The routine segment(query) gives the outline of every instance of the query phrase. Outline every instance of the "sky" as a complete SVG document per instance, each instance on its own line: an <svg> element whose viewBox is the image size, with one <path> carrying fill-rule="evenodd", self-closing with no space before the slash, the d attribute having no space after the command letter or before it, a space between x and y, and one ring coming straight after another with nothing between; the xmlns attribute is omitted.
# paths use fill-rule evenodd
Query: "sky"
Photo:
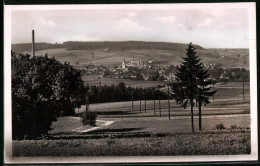
<svg viewBox="0 0 260 166"><path fill-rule="evenodd" d="M134 7L130 8L92 8L72 10L53 10L16 10L12 11L11 20L11 40L12 44L21 43L31 43L31 29L35 30L35 42L60 43L67 41L128 41L132 40L137 41L155 41L181 43L187 43L191 42L199 45L205 48L249 48L248 35L249 27L248 8L228 8L214 7L214 5L210 5L206 8L197 6L193 8L184 8L180 7L166 8L168 7L160 8L140 8L140 4L138 9Z"/></svg>

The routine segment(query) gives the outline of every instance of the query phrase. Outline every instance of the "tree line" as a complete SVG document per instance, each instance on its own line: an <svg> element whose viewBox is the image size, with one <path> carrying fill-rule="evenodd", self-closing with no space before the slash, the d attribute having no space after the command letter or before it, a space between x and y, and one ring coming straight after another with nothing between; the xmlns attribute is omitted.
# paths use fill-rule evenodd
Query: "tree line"
<svg viewBox="0 0 260 166"><path fill-rule="evenodd" d="M46 49L59 48L66 48L70 50L87 50L100 49L104 49L108 51L111 50L119 50L140 49L149 49L170 50L185 50L186 46L187 45L179 43L161 42L155 42L135 41L105 41L91 42L71 41L67 41L60 44L54 44L42 42L43 43L35 43L35 50L38 51ZM12 44L11 48L12 48L13 51L18 52L31 51L31 43L22 43L18 44ZM197 48L202 49L204 49L202 47L197 45Z"/></svg>
<svg viewBox="0 0 260 166"><path fill-rule="evenodd" d="M130 86L126 87L125 83L121 82L116 85L113 84L109 86L106 85L102 86L91 85L86 85L85 89L85 93L89 92L90 91L89 99L90 103L101 103L110 102L129 101L144 100L144 99L148 100L159 99L167 99L167 95L164 92L160 91L161 86L145 88L137 87L135 88ZM81 103L84 104L85 100Z"/></svg>
<svg viewBox="0 0 260 166"><path fill-rule="evenodd" d="M65 41L67 42L63 42L63 44L67 49L72 50L83 50L102 49L106 49L107 51L112 50L120 50L139 49L150 49L169 50L185 50L186 46L187 45L179 43L161 42L154 42L134 41L110 41L90 42L70 41ZM200 46L197 46L199 50L200 49L204 49Z"/></svg>
<svg viewBox="0 0 260 166"><path fill-rule="evenodd" d="M250 78L250 75L249 70L247 70L243 68L229 68L225 69L221 68L216 68L214 69L209 69L208 72L213 79L214 77L214 81L217 82L231 82L235 81L236 82L248 82Z"/></svg>
<svg viewBox="0 0 260 166"><path fill-rule="evenodd" d="M63 44L52 44L43 42L41 43L35 43L35 50L38 51L48 49L60 48L64 48ZM22 43L20 44L13 44L11 45L11 49L16 52L18 52L31 51L32 47L32 43Z"/></svg>

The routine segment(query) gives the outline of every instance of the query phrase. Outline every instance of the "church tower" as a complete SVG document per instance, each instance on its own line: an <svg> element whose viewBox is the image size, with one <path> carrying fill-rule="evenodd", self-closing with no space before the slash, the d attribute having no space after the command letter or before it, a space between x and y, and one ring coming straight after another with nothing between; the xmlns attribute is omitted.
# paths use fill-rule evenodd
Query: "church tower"
<svg viewBox="0 0 260 166"><path fill-rule="evenodd" d="M125 57L122 63L122 68L125 69L126 68Z"/></svg>

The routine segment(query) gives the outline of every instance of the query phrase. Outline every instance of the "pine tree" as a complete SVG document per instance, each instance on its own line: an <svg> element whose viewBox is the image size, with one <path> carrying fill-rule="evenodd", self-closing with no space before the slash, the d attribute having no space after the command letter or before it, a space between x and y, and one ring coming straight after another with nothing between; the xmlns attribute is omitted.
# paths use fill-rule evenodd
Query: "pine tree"
<svg viewBox="0 0 260 166"><path fill-rule="evenodd" d="M216 92L209 92L210 88L210 87L207 86L210 85L211 81L206 79L208 79L209 75L207 74L207 70L203 70L203 65L200 61L200 60L196 54L196 48L190 43L187 50L186 57L183 57L184 61L180 66L181 67L177 67L177 70L175 74L176 80L176 82L170 84L174 94L173 94L176 101L180 105L185 108L189 105L190 105L191 111L191 120L192 130L194 133L194 127L193 112L194 102L199 103L199 107L200 117L201 118L201 108L202 104L206 104L210 103L208 97L214 94ZM201 119L200 120L200 130L201 128Z"/></svg>

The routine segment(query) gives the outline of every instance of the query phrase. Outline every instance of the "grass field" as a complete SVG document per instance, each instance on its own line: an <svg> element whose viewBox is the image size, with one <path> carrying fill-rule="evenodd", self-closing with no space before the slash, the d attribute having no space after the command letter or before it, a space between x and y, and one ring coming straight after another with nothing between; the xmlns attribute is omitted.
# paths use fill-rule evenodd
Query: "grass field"
<svg viewBox="0 0 260 166"><path fill-rule="evenodd" d="M97 118L106 121L112 121L113 123L107 126L100 126L95 130L84 132L84 130L89 129L89 126L79 127L82 126L80 119L69 117L62 117L56 122L54 122L52 126L54 129L51 133L56 135L60 134L71 135L109 135L145 134L162 134L169 135L177 133L191 133L191 120L189 116L183 116L179 117L172 117L169 121L168 117L152 117L144 118L146 117L134 118L130 118L126 117L122 118ZM221 115L223 116L215 115L211 115L203 116L202 123L202 130L207 131L215 130L217 125L221 124L227 129L231 129L232 127L238 129L250 129L250 119L249 115L235 114L237 115ZM194 116L194 122L195 130L198 131L198 116ZM73 124L71 121L73 118ZM74 130L78 128L80 130Z"/></svg>
<svg viewBox="0 0 260 166"><path fill-rule="evenodd" d="M33 140L13 141L13 156L79 156L153 156L186 155L223 155L250 154L251 150L250 145L250 132L241 133L237 132L221 133L205 133L201 132L196 134L177 134L173 136L161 137L126 138L117 138L89 139L63 140L65 139L57 140Z"/></svg>

